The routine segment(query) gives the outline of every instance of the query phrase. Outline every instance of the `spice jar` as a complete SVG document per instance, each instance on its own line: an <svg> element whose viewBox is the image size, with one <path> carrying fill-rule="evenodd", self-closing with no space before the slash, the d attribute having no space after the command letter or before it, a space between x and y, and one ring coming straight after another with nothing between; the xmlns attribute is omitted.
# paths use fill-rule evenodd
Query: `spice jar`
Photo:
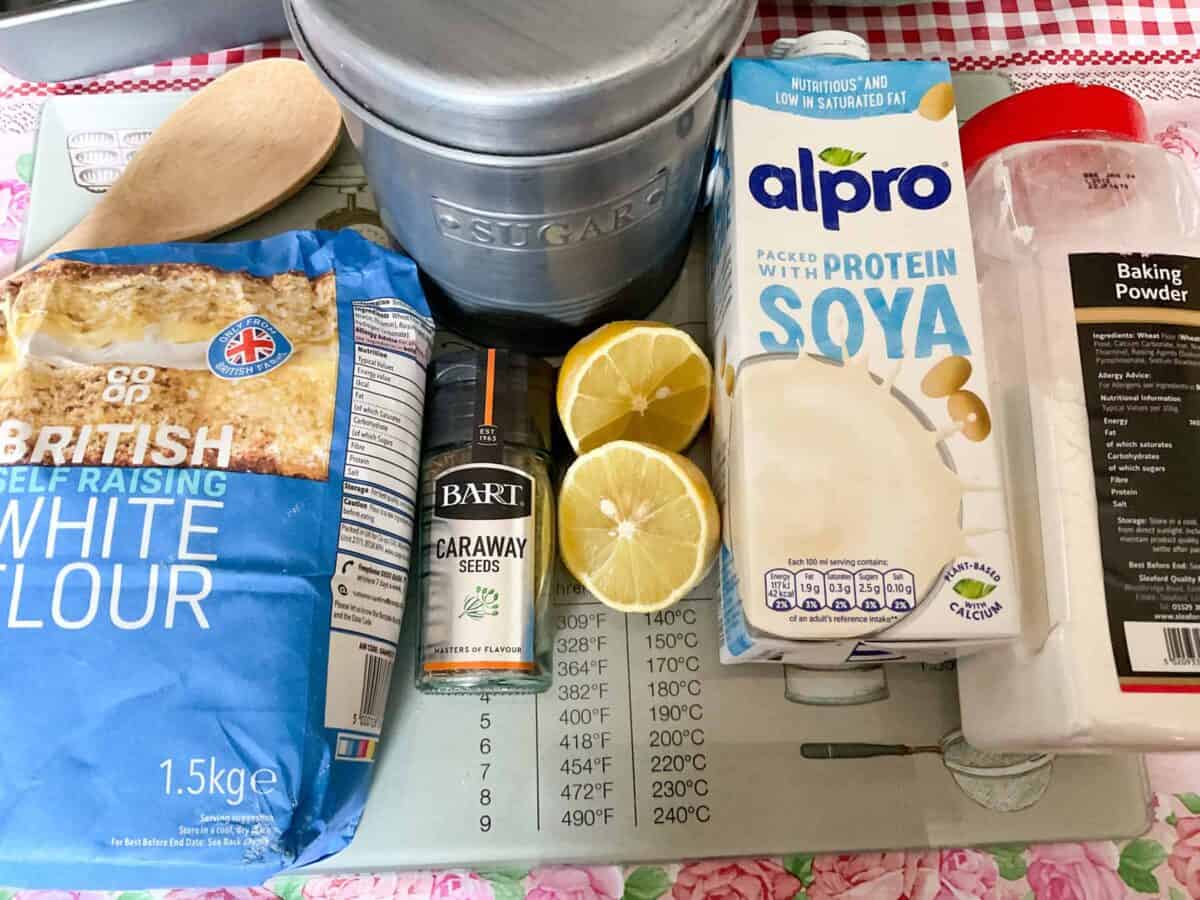
<svg viewBox="0 0 1200 900"><path fill-rule="evenodd" d="M449 353L431 363L426 418L425 457L422 468L421 637L416 686L423 691L437 693L541 692L550 686L552 643L548 614L555 547L554 500L549 455L554 372L544 361L501 350L489 349Z"/></svg>

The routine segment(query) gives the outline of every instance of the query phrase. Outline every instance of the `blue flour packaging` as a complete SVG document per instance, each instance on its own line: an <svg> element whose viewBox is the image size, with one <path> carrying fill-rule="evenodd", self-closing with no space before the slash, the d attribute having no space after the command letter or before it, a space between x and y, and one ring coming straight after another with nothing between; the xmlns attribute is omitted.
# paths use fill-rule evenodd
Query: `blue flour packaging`
<svg viewBox="0 0 1200 900"><path fill-rule="evenodd" d="M71 253L51 260L7 289L0 312L0 745L0 884L82 888L252 883L335 852L349 843L362 813L387 697L407 583L424 383L433 327L411 260L347 232L292 232L259 243L160 245Z"/></svg>

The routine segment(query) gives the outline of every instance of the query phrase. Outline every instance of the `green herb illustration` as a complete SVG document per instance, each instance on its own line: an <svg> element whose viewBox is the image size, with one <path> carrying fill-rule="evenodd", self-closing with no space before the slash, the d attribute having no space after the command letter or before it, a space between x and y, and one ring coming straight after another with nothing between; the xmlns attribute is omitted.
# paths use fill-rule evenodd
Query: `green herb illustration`
<svg viewBox="0 0 1200 900"><path fill-rule="evenodd" d="M832 166L841 167L849 166L865 157L866 153L839 147L827 147L819 153L819 159Z"/></svg>
<svg viewBox="0 0 1200 900"><path fill-rule="evenodd" d="M466 617L476 621L482 620L486 616L499 616L499 596L496 590L477 585L473 593L467 595L464 599L463 609L458 618Z"/></svg>
<svg viewBox="0 0 1200 900"><path fill-rule="evenodd" d="M968 600L974 600L981 599L987 596L995 590L996 585L983 582L973 579L966 578L958 581L954 584L953 589L956 593Z"/></svg>

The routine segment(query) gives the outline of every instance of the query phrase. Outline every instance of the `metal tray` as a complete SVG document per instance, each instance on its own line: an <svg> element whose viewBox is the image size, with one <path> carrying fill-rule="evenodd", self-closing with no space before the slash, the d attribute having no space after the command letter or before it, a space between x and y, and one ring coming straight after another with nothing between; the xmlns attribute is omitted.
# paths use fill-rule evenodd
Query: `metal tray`
<svg viewBox="0 0 1200 900"><path fill-rule="evenodd" d="M288 34L280 0L42 0L26 10L0 14L0 67L28 81L61 81L202 52L252 43Z"/></svg>

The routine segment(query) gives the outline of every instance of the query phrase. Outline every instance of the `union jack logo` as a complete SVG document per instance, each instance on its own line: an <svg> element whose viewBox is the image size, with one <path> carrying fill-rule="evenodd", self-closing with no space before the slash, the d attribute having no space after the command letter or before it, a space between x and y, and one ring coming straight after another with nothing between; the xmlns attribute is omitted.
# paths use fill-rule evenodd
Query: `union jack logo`
<svg viewBox="0 0 1200 900"><path fill-rule="evenodd" d="M264 329L257 327L245 327L226 344L224 351L225 361L235 365L247 365L257 363L267 359L275 353L276 345L274 338Z"/></svg>
<svg viewBox="0 0 1200 900"><path fill-rule="evenodd" d="M232 322L210 341L206 360L210 371L219 378L231 380L261 376L277 368L289 359L294 349L287 337L267 319L261 316L251 315Z"/></svg>

